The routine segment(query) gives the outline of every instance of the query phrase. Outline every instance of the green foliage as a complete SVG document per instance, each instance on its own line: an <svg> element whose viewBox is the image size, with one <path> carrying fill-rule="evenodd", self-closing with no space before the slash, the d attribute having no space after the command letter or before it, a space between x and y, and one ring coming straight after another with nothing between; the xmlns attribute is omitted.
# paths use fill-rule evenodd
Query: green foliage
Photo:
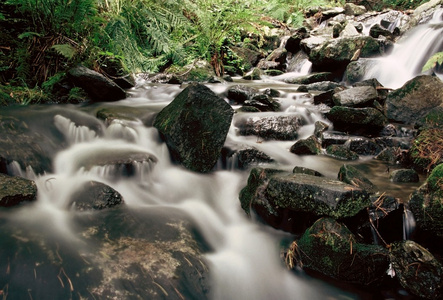
<svg viewBox="0 0 443 300"><path fill-rule="evenodd" d="M436 68L435 67L441 66L443 63L443 52L437 52L429 58L429 59L425 64L422 69L422 73L423 72Z"/></svg>
<svg viewBox="0 0 443 300"><path fill-rule="evenodd" d="M69 44L57 44L50 47L53 49L58 53L68 59L72 59L76 54L77 53L76 48Z"/></svg>

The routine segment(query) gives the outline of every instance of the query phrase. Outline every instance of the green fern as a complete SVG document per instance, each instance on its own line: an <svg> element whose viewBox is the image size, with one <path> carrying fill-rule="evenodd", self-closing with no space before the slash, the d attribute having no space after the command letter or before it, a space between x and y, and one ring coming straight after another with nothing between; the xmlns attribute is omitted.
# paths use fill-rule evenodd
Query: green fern
<svg viewBox="0 0 443 300"><path fill-rule="evenodd" d="M422 72L424 72L432 69L438 66L443 64L443 52L438 52L436 53L430 57L423 67L422 70Z"/></svg>
<svg viewBox="0 0 443 300"><path fill-rule="evenodd" d="M57 44L50 47L53 49L59 54L63 56L68 59L71 59L76 55L77 51L72 45L68 44Z"/></svg>

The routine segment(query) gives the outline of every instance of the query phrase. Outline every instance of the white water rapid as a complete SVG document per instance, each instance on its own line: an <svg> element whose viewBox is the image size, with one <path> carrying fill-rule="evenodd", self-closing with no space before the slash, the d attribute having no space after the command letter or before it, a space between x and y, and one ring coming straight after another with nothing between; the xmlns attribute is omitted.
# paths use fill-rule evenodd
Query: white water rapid
<svg viewBox="0 0 443 300"><path fill-rule="evenodd" d="M280 299L353 299L358 297L303 275L297 275L287 270L281 257L279 242L284 238L289 239L289 235L267 227L247 217L240 207L238 196L241 189L246 185L248 171L219 169L208 175L192 173L172 163L165 143L161 142L156 129L146 125L140 120L115 120L110 124L81 125L77 123L91 123L91 117L95 112L96 107L84 108L67 107L61 110L44 112L51 117L36 117L38 123L47 120L43 127L53 128L63 140L63 149L55 154L53 161L53 172L38 176L24 171L16 164L10 164L10 170L15 173L36 180L38 188L38 200L32 205L24 206L6 217L15 226L31 228L44 236L51 236L57 243L68 243L72 249L79 249L82 258L92 264L91 249L78 227L76 219L79 214L95 216L89 212L77 212L70 209L72 195L81 190L85 182L96 181L104 183L121 193L128 209L141 212L160 209L165 212L182 211L194 221L201 235L211 250L204 254L210 269L210 298L217 300L253 299L257 300ZM250 145L271 155L281 167L290 170L296 165L307 166L321 170L326 175L335 176L337 169L333 164L327 164L323 158L304 158L289 153L288 149L293 142L259 141L253 137L242 137L237 135L235 125L232 125L226 143L233 148ZM300 132L301 138L310 135L314 131L313 123L318 120L326 121L307 95L295 92L296 87L269 79L255 84L258 89L271 86L281 91L282 114L302 116L305 124ZM181 89L177 86L161 86L146 84L133 91L133 97L108 106L119 105L146 111L147 115L155 113L168 104ZM128 176L124 167L106 162L121 161L125 156L135 156L141 160L132 162L132 173ZM227 89L229 85L209 85L217 94ZM94 260L94 268L105 269L105 265L100 265L100 261ZM71 119L75 112L75 122ZM235 116L233 124L240 116Z"/></svg>
<svg viewBox="0 0 443 300"><path fill-rule="evenodd" d="M387 87L395 89L400 87L407 81L418 75L422 72L422 68L428 59L434 54L443 50L443 18L443 8L435 12L432 19L428 23L417 26L400 38L398 42L394 44L392 51L387 55L380 58L368 59L365 63L365 72L364 79L377 78L380 83Z"/></svg>

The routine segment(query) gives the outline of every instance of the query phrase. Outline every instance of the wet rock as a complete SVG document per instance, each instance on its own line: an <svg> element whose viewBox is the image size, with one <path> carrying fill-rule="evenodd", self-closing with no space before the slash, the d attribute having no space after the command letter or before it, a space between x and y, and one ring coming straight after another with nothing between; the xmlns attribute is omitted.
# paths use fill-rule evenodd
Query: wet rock
<svg viewBox="0 0 443 300"><path fill-rule="evenodd" d="M317 271L327 276L348 282L364 285L375 285L381 282L388 267L388 260L389 252L384 247L377 245L370 245L358 243L357 239L346 226L341 224L330 218L322 218L313 224L294 245L294 250L291 254L295 261L293 265L297 264L301 266L305 269L309 269Z"/></svg>
<svg viewBox="0 0 443 300"><path fill-rule="evenodd" d="M257 68L262 69L260 70L265 70L265 74L269 75L270 76L275 76L283 74L283 72L279 69L283 68L280 63L273 61L262 60L257 64ZM272 75L268 73L273 73L269 71L274 71L272 70L279 71L280 71L280 74Z"/></svg>
<svg viewBox="0 0 443 300"><path fill-rule="evenodd" d="M372 105L374 101L378 99L378 95L376 89L370 86L362 86L360 87L355 87L341 91L337 93L333 94L333 100L335 105L351 107L367 107Z"/></svg>
<svg viewBox="0 0 443 300"><path fill-rule="evenodd" d="M259 93L259 91L255 88L243 85L236 85L234 86L229 88L227 92L227 98L232 101L236 103L244 103L245 100L251 99L254 95Z"/></svg>
<svg viewBox="0 0 443 300"><path fill-rule="evenodd" d="M312 50L322 45L329 40L327 38L323 36L312 36L304 39L300 42L300 46L304 53L308 54L309 55Z"/></svg>
<svg viewBox="0 0 443 300"><path fill-rule="evenodd" d="M363 138L350 138L345 144L346 147L350 150L360 155L375 155L379 153L382 149L373 139Z"/></svg>
<svg viewBox="0 0 443 300"><path fill-rule="evenodd" d="M328 91L319 93L319 94L314 95L313 100L315 105L325 104L326 105L330 107L334 107L333 96L335 93L335 91L334 90L330 90Z"/></svg>
<svg viewBox="0 0 443 300"><path fill-rule="evenodd" d="M270 156L263 152L253 148L244 149L233 152L229 155L231 159L237 160L234 161L235 167L242 170L246 170L252 166L261 164L262 163L270 163L274 161Z"/></svg>
<svg viewBox="0 0 443 300"><path fill-rule="evenodd" d="M366 64L364 63L364 59L360 59L362 60L353 61L348 64L345 72L344 77L347 83L352 85L353 84L362 80L364 76L366 73Z"/></svg>
<svg viewBox="0 0 443 300"><path fill-rule="evenodd" d="M77 86L82 88L90 96L92 101L103 102L108 102L117 101L126 98L126 94L125 91L112 81L99 73L82 66L78 66L73 68L68 71L68 76L73 83Z"/></svg>
<svg viewBox="0 0 443 300"><path fill-rule="evenodd" d="M246 67L250 66L249 67L248 69L253 68L251 67L256 66L259 61L262 57L262 55L259 51L245 47L239 47L233 46L229 48L241 59L247 62Z"/></svg>
<svg viewBox="0 0 443 300"><path fill-rule="evenodd" d="M265 94L260 94L253 96L252 100L245 100L244 104L242 105L246 106L250 106L254 107L263 112L270 111L279 111L280 109L280 104L270 96Z"/></svg>
<svg viewBox="0 0 443 300"><path fill-rule="evenodd" d="M350 136L344 133L335 131L326 131L321 134L321 138L322 148L326 148L331 145L342 145L346 143L346 142L350 137Z"/></svg>
<svg viewBox="0 0 443 300"><path fill-rule="evenodd" d="M280 48L274 50L266 59L267 62L273 62L277 64L271 69L276 69L282 71L286 69L287 51L287 50Z"/></svg>
<svg viewBox="0 0 443 300"><path fill-rule="evenodd" d="M302 40L308 37L309 35L306 28L302 27L292 34L292 35L287 41L285 45L285 49L289 52L293 53L294 54L301 50L300 44Z"/></svg>
<svg viewBox="0 0 443 300"><path fill-rule="evenodd" d="M380 133L380 136L383 137L394 137L398 135L397 128L392 124L387 124L382 130Z"/></svg>
<svg viewBox="0 0 443 300"><path fill-rule="evenodd" d="M307 90L310 91L329 91L343 86L339 83L331 81L320 81L322 82L317 82L306 85Z"/></svg>
<svg viewBox="0 0 443 300"><path fill-rule="evenodd" d="M323 134L329 127L329 125L321 121L316 121L314 125L315 127L314 131L314 135L317 139L321 139Z"/></svg>
<svg viewBox="0 0 443 300"><path fill-rule="evenodd" d="M367 207L370 203L369 198L367 193L359 189L335 180L327 179L323 177L314 176L303 174L278 174L271 177L265 191L265 195L270 204L274 207L281 209L288 209L292 211L298 211L309 212L319 216L326 215L338 218L351 217Z"/></svg>
<svg viewBox="0 0 443 300"><path fill-rule="evenodd" d="M330 81L334 79L334 77L332 73L328 72L322 72L318 73L312 73L308 75L302 76L289 77L284 80L284 82L294 84L305 84L303 85L324 81Z"/></svg>
<svg viewBox="0 0 443 300"><path fill-rule="evenodd" d="M343 29L340 31L339 36L342 37L352 37L359 36L360 34L353 24L349 23L346 23Z"/></svg>
<svg viewBox="0 0 443 300"><path fill-rule="evenodd" d="M366 135L377 134L387 125L388 121L386 117L378 110L374 108L353 108L338 106L334 106L326 116L333 122L335 130L343 131L359 135Z"/></svg>
<svg viewBox="0 0 443 300"><path fill-rule="evenodd" d="M214 93L208 88L199 84L192 84L184 90L167 106L157 115L154 124L166 141L173 157L188 169L198 172L208 172L214 167L219 157L230 126L234 111L225 101Z"/></svg>
<svg viewBox="0 0 443 300"><path fill-rule="evenodd" d="M442 185L443 179L443 164L440 164L432 171L425 183L411 195L409 202L409 206L416 220L418 227L423 231L431 234L430 244L434 244L435 240L431 240L436 236L443 238L443 189Z"/></svg>
<svg viewBox="0 0 443 300"><path fill-rule="evenodd" d="M398 147L389 147L384 149L378 154L378 155L374 157L375 159L387 162L393 164L397 162L399 160L400 150Z"/></svg>
<svg viewBox="0 0 443 300"><path fill-rule="evenodd" d="M37 187L34 181L33 181L20 177L11 176L0 173L0 207L9 207L18 205L24 202L35 201L37 193Z"/></svg>
<svg viewBox="0 0 443 300"><path fill-rule="evenodd" d="M380 42L372 37L364 36L359 36L355 37L344 37L330 40L322 45L312 49L309 54L309 59L313 64L313 71L326 71L343 73L346 67L354 57L369 57L382 54L382 50Z"/></svg>
<svg viewBox="0 0 443 300"><path fill-rule="evenodd" d="M323 175L317 171L313 170L314 169L304 168L306 167L295 166L292 172L295 174L304 174L314 176L318 176L322 177Z"/></svg>
<svg viewBox="0 0 443 300"><path fill-rule="evenodd" d="M394 34L389 31L378 24L375 24L370 28L369 35L374 38L378 38L380 36L384 36L387 38L392 39L390 40L394 39Z"/></svg>
<svg viewBox="0 0 443 300"><path fill-rule="evenodd" d="M411 169L401 169L393 171L390 175L391 182L392 181L398 183L418 182L419 178L418 174L415 170Z"/></svg>
<svg viewBox="0 0 443 300"><path fill-rule="evenodd" d="M122 106L111 106L113 107L108 107L98 110L96 114L97 118L104 121L107 125L111 124L115 120L122 120L131 121L142 120L146 124L151 124L153 117L153 113L142 110L136 107Z"/></svg>
<svg viewBox="0 0 443 300"><path fill-rule="evenodd" d="M90 181L85 183L80 190L72 195L71 197L69 206L75 209L80 211L91 210L100 210L110 208L124 203L122 195L106 184L94 181Z"/></svg>
<svg viewBox="0 0 443 300"><path fill-rule="evenodd" d="M9 170L12 163L18 163L18 164L22 170L30 168L37 174L41 174L46 171L50 172L52 170L51 159L45 147L53 144L50 140L44 136L32 130L28 124L11 115L6 115L0 114L0 129L2 137L0 139L0 173L12 175L11 171ZM6 108L5 113L9 112Z"/></svg>
<svg viewBox="0 0 443 300"><path fill-rule="evenodd" d="M338 175L338 180L355 186L370 193L375 193L376 189L375 185L358 170L358 169L351 165L344 164L340 169Z"/></svg>
<svg viewBox="0 0 443 300"><path fill-rule="evenodd" d="M362 5L357 5L353 3L346 3L344 7L344 13L349 16L356 16L363 15L367 11L365 7Z"/></svg>
<svg viewBox="0 0 443 300"><path fill-rule="evenodd" d="M245 80L259 80L261 79L262 71L258 68L253 68L252 70L245 74L242 78Z"/></svg>
<svg viewBox="0 0 443 300"><path fill-rule="evenodd" d="M408 124L413 124L427 115L431 111L439 106L443 104L443 83L439 78L426 75L422 75L414 78L407 82L400 88L391 92L388 96L386 102L386 111L388 119L398 122Z"/></svg>
<svg viewBox="0 0 443 300"><path fill-rule="evenodd" d="M402 242L394 243L391 248L390 259L396 276L403 287L414 295L428 299L438 299L442 297L443 279L443 266L429 251L420 245L412 241L404 241Z"/></svg>
<svg viewBox="0 0 443 300"><path fill-rule="evenodd" d="M347 160L356 160L359 158L358 154L350 150L346 146L333 144L326 147L326 154L330 156L338 159Z"/></svg>
<svg viewBox="0 0 443 300"><path fill-rule="evenodd" d="M299 155L316 155L321 153L321 145L317 138L316 137L312 135L306 139L303 139L296 141L296 143L291 146L290 151L292 153Z"/></svg>
<svg viewBox="0 0 443 300"><path fill-rule="evenodd" d="M239 129L239 135L255 135L266 140L295 140L298 136L298 130L302 124L302 120L297 116L265 116L261 117L257 116L258 117L250 117L243 119L239 120L236 125Z"/></svg>

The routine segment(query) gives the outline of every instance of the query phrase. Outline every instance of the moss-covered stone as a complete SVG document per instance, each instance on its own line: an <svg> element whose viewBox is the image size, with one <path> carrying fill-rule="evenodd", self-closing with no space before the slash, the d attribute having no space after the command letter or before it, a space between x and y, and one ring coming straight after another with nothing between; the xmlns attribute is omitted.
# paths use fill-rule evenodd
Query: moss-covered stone
<svg viewBox="0 0 443 300"><path fill-rule="evenodd" d="M36 184L32 181L24 178L5 175L0 173L0 206L5 207L9 207L17 205L23 202L32 201L36 200L37 188Z"/></svg>
<svg viewBox="0 0 443 300"><path fill-rule="evenodd" d="M351 165L344 164L340 169L338 174L338 178L339 180L344 182L350 184L367 191L371 193L375 192L376 188L374 184L359 171L358 169Z"/></svg>
<svg viewBox="0 0 443 300"><path fill-rule="evenodd" d="M419 228L424 231L429 232L440 237L443 237L443 164L440 164L433 170L424 185L423 185L412 194L409 203L410 208L413 213Z"/></svg>
<svg viewBox="0 0 443 300"><path fill-rule="evenodd" d="M329 145L326 149L327 156L328 155L338 159L347 160L356 160L359 158L358 154L348 149L346 146L333 144L334 145Z"/></svg>
<svg viewBox="0 0 443 300"><path fill-rule="evenodd" d="M390 257L395 274L403 287L415 295L421 297L428 299L439 299L442 297L443 279L443 266L429 251L420 245L412 241L401 241L393 244L391 248Z"/></svg>
<svg viewBox="0 0 443 300"><path fill-rule="evenodd" d="M296 259L303 268L317 271L327 276L348 282L366 285L373 285L381 281L388 267L388 251L380 245L368 245L358 243L355 237L347 227L330 218L322 218L313 224L296 243Z"/></svg>
<svg viewBox="0 0 443 300"><path fill-rule="evenodd" d="M394 182L400 183L417 182L419 181L419 177L417 172L415 170L411 169L397 169L399 170L394 170L390 175L390 179Z"/></svg>
<svg viewBox="0 0 443 300"><path fill-rule="evenodd" d="M154 125L165 139L173 157L190 170L198 172L208 172L212 170L219 157L229 129L234 112L230 105L205 86L198 84L192 84L184 90L167 106L163 110L159 112L154 121Z"/></svg>
<svg viewBox="0 0 443 300"><path fill-rule="evenodd" d="M317 138L316 137L312 135L306 139L298 140L295 144L291 146L290 151L292 153L299 155L316 155L321 153L321 145Z"/></svg>

